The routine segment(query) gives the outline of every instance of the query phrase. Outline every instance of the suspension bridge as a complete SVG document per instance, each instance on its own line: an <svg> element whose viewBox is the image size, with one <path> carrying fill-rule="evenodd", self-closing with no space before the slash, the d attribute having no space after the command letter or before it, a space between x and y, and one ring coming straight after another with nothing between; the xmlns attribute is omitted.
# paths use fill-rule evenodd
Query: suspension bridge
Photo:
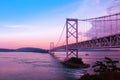
<svg viewBox="0 0 120 80"><path fill-rule="evenodd" d="M86 49L98 49L115 48L120 48L120 13L115 13L117 14L108 15L94 18L84 19L77 19L67 18L65 24L65 25L58 41L58 44L61 39L61 35L62 37L65 27L66 29L66 34L65 38L66 44L58 46L55 46L54 48L54 42L50 43L50 54L54 55L53 51L59 50L60 49L64 49L66 52L66 58L68 58L72 55L73 55L78 58L78 54L79 50ZM85 27L87 30L87 27L90 27L89 30L88 30L82 34L80 33L78 29L83 29L83 27L85 31ZM72 40L72 44L71 42L70 40ZM83 36L84 34L84 38ZM83 38L85 39L82 39ZM82 40L79 40L80 39Z"/></svg>

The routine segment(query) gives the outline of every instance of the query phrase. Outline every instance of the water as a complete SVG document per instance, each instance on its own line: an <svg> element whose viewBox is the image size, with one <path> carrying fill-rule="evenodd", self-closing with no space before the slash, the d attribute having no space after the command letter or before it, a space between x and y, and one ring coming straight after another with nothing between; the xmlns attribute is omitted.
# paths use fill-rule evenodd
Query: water
<svg viewBox="0 0 120 80"><path fill-rule="evenodd" d="M1 52L0 55L0 80L73 80L77 79L81 76L88 72L90 72L92 71L91 68L85 69L70 69L65 67L61 64L54 58L48 54L38 53L25 53L15 52L11 52L5 53L7 52ZM80 52L79 55L79 57L82 57L84 62L92 65L96 60L100 60L104 58L104 56L107 56L115 59L120 60L120 52ZM62 52L58 52L54 54L60 59L64 59L65 55L66 54ZM120 66L120 64L117 65ZM86 55L87 54L89 55Z"/></svg>
<svg viewBox="0 0 120 80"><path fill-rule="evenodd" d="M79 52L79 58L82 58L83 62L87 64L90 64L91 67L87 69L84 70L86 70L85 74L86 73L94 74L92 66L96 61L103 61L105 57L108 57L113 59L114 60L118 60L119 62L117 65L119 68L120 66L120 51L81 51L83 52ZM61 60L63 60L65 57L65 53L63 52L60 53L60 55L58 51L55 55L60 57L57 57ZM81 73L77 74L74 75L78 75L77 78L82 75L81 74ZM83 72L82 74L84 74Z"/></svg>

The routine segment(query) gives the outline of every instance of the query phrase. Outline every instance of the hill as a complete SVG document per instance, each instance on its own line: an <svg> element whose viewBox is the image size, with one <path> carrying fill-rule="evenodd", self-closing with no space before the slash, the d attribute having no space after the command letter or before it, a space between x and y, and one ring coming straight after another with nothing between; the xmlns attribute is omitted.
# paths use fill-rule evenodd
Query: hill
<svg viewBox="0 0 120 80"><path fill-rule="evenodd" d="M12 49L8 49L0 48L0 52L31 52L44 53L48 53L48 50L43 49L39 48L26 47L24 48Z"/></svg>
<svg viewBox="0 0 120 80"><path fill-rule="evenodd" d="M11 52L15 50L12 49L8 49L0 48L0 52Z"/></svg>
<svg viewBox="0 0 120 80"><path fill-rule="evenodd" d="M26 47L24 48L19 48L14 51L19 52L35 52L44 53L48 53L48 50L38 48Z"/></svg>

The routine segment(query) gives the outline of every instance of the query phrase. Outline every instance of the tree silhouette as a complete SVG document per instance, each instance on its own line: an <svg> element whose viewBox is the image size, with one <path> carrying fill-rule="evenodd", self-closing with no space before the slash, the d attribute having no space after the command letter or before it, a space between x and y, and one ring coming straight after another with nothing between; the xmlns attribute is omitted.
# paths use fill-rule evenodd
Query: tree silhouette
<svg viewBox="0 0 120 80"><path fill-rule="evenodd" d="M110 59L112 58L105 57L103 61L96 61L94 65L92 67L94 68L94 72L102 73L105 72L115 72L120 71L120 67L119 69L116 64L120 62L118 61Z"/></svg>

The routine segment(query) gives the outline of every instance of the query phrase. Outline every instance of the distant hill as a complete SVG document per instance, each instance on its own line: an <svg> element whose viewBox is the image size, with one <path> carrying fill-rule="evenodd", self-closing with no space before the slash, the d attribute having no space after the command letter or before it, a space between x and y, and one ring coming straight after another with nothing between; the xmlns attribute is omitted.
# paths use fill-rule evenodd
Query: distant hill
<svg viewBox="0 0 120 80"><path fill-rule="evenodd" d="M12 49L8 49L0 48L0 52L10 52L15 50Z"/></svg>
<svg viewBox="0 0 120 80"><path fill-rule="evenodd" d="M43 49L39 48L26 47L24 48L12 49L6 49L0 48L0 52L31 52L44 53L48 53L48 50Z"/></svg>
<svg viewBox="0 0 120 80"><path fill-rule="evenodd" d="M19 48L14 51L19 52L37 52L44 53L48 53L48 50L38 48L26 47L24 48Z"/></svg>

